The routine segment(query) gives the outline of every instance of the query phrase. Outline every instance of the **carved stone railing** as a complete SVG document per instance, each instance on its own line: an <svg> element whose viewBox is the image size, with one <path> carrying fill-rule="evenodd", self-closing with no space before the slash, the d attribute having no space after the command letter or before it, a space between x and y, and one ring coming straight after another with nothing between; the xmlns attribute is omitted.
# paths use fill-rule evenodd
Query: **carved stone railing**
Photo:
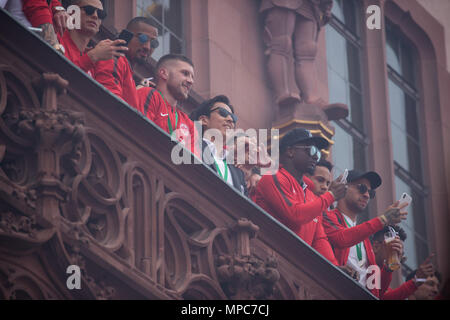
<svg viewBox="0 0 450 320"><path fill-rule="evenodd" d="M66 60L38 37L25 29L0 9L0 299L276 299L373 299L372 295L327 261L286 228L226 184L204 165L174 165L170 156L174 144L167 135ZM81 289L69 289L67 267L77 265L81 271Z"/></svg>

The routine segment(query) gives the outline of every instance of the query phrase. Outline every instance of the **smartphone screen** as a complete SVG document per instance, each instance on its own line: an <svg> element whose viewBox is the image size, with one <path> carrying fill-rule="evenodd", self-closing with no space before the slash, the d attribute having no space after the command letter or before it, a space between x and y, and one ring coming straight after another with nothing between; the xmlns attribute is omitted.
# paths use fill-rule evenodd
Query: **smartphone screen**
<svg viewBox="0 0 450 320"><path fill-rule="evenodd" d="M122 30L118 37L118 39L121 39L126 41L126 43L124 44L120 44L123 46L128 46L129 42L130 42L134 35L134 34L129 31L125 29L123 30Z"/></svg>

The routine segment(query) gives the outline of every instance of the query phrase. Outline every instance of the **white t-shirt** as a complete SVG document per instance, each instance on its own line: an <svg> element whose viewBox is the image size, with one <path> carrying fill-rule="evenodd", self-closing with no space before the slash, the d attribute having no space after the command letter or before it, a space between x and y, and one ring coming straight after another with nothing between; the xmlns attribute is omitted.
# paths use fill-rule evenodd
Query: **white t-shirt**
<svg viewBox="0 0 450 320"><path fill-rule="evenodd" d="M361 247L362 261L359 260L357 254L357 246L355 245L350 248L349 257L348 255L347 265L357 271L359 274L360 279L359 282L362 286L366 287L367 272L368 264L366 250L363 242L361 242ZM354 227L356 226L356 222L353 222L350 218L343 214L344 218L349 226Z"/></svg>

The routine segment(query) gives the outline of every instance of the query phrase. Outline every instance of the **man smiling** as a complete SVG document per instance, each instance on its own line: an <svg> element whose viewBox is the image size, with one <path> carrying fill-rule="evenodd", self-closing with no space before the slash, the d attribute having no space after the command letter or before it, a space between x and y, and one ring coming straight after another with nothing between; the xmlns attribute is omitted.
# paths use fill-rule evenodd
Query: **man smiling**
<svg viewBox="0 0 450 320"><path fill-rule="evenodd" d="M182 102L188 98L191 89L194 83L194 67L192 61L185 56L176 54L169 54L162 57L158 62L156 66L156 79L157 83L156 88L145 87L138 90L139 101L138 110L162 129L171 135L175 136L176 140L192 151L194 148L195 129L192 121L184 111L180 108Z"/></svg>
<svg viewBox="0 0 450 320"><path fill-rule="evenodd" d="M226 182L245 195L248 195L244 173L233 164L227 162L227 153L225 145L227 141L231 138L226 135L234 129L237 121L237 117L234 113L234 109L227 96L219 95L202 103L190 116L192 120L201 122L203 135L202 146L202 159L208 165Z"/></svg>

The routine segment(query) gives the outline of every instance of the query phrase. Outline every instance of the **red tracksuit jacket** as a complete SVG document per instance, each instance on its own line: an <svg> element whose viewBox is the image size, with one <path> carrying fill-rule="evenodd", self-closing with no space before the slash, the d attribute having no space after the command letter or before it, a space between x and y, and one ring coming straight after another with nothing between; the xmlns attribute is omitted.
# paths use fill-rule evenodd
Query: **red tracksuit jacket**
<svg viewBox="0 0 450 320"><path fill-rule="evenodd" d="M138 98L138 110L149 119L165 131L170 134L168 120L170 120L173 130L177 129L177 138L179 142L186 146L186 148L192 150L190 151L198 156L201 154L201 147L195 148L195 143L198 139L193 121L188 116L188 115L178 108L173 107L164 99L162 97L159 91L151 87L144 87L137 90ZM175 112L178 112L178 122L176 122Z"/></svg>
<svg viewBox="0 0 450 320"><path fill-rule="evenodd" d="M358 243L363 241L365 248L369 265L376 265L375 255L374 254L369 237L384 227L381 221L377 217L354 227L350 228L346 225L343 215L337 209L330 211L323 210L323 225L329 241L333 248L336 257L340 265L343 266L347 264L350 248ZM383 267L381 270L381 289L372 289L371 292L379 298L382 298L388 288L392 278L392 272L390 272Z"/></svg>
<svg viewBox="0 0 450 320"><path fill-rule="evenodd" d="M414 293L417 289L416 285L415 284L412 279L411 279L395 289L388 289L381 298L383 300L404 300Z"/></svg>
<svg viewBox="0 0 450 320"><path fill-rule="evenodd" d="M315 196L308 188L304 190L298 181L286 170L281 165L279 171L274 175L264 175L258 183L255 192L252 197L253 201L270 214L288 227L307 243L315 249L333 264L339 265L334 255L323 228L322 223L321 212L327 209L335 199L329 191L320 197Z"/></svg>
<svg viewBox="0 0 450 320"><path fill-rule="evenodd" d="M57 34L59 42L64 46L65 50L65 56L76 65L84 71L94 78L95 76L95 64L90 58L87 54L88 50L82 53L73 41L70 35L70 32L66 30L62 36Z"/></svg>
<svg viewBox="0 0 450 320"><path fill-rule="evenodd" d="M54 7L61 6L60 1L56 0L52 0L49 6L46 0L22 0L23 5L22 9L25 15L30 22L33 27L37 27L43 24L48 23L53 24L53 14L52 10Z"/></svg>
<svg viewBox="0 0 450 320"><path fill-rule="evenodd" d="M138 100L136 86L133 77L133 72L127 58L125 57L120 57L117 59L112 59L104 61L98 61L95 66L94 76L97 81L110 91L136 109L138 109Z"/></svg>

